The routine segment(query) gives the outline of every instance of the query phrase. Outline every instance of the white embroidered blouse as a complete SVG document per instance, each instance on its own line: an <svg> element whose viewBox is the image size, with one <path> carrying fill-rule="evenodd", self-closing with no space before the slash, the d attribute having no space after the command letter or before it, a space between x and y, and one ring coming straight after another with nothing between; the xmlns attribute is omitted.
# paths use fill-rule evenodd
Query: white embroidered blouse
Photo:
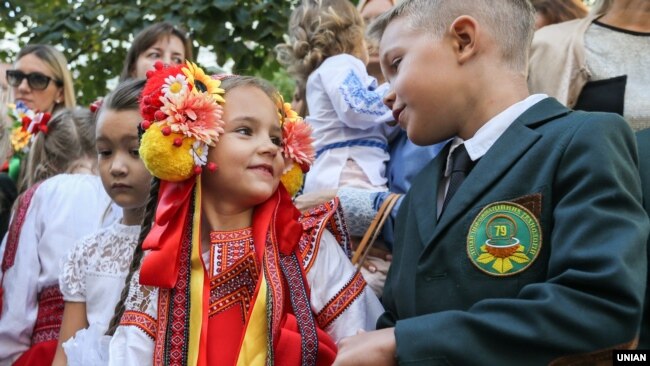
<svg viewBox="0 0 650 366"><path fill-rule="evenodd" d="M326 189L338 188L340 176L348 159L354 160L361 168L372 185L381 186L386 184L385 171L385 163L389 158L388 152L381 147L360 145L331 148L325 148L338 143L346 144L352 141L370 141L374 144L387 146L387 136L395 128L389 128L385 123L393 120L392 112L383 103L382 99L387 89L387 83L378 88L376 79L369 75L362 61L348 54L341 54L327 58L309 77L306 86L306 99L310 114L305 119L313 127L314 146L317 152L321 151L306 177L304 189L304 193Z"/></svg>
<svg viewBox="0 0 650 366"><path fill-rule="evenodd" d="M110 210L111 202L98 176L83 174L60 174L45 181L36 189L25 217L19 236L14 265L5 272L2 284L4 293L0 319L0 365L10 364L30 347L32 333L36 320L38 308L38 295L43 289L57 284L60 271L60 261L77 241L119 218L116 212ZM7 236L5 237L0 248L0 254L4 254L6 248Z"/></svg>
<svg viewBox="0 0 650 366"><path fill-rule="evenodd" d="M59 282L64 301L71 302L85 302L87 317L89 325L98 324L101 330L106 331L121 293L131 262L134 250L137 244L141 226L127 226L117 222L110 226L82 239L68 254L62 262L62 271L59 278Z"/></svg>

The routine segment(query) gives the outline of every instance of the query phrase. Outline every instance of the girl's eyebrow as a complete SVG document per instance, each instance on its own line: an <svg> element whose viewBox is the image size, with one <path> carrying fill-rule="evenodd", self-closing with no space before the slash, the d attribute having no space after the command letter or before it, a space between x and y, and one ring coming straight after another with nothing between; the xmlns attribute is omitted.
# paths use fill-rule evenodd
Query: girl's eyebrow
<svg viewBox="0 0 650 366"><path fill-rule="evenodd" d="M245 115L241 116L235 116L237 117L231 119L231 122L239 122L237 121L247 122L251 123L257 126L261 124L261 123L256 117ZM278 122L277 124L274 124L271 128L271 132L280 132L283 130L282 129Z"/></svg>

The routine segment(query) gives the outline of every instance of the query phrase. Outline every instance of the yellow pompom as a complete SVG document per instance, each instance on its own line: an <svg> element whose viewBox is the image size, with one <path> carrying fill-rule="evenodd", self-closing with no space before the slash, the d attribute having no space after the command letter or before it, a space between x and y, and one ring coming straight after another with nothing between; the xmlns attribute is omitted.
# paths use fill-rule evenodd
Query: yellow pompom
<svg viewBox="0 0 650 366"><path fill-rule="evenodd" d="M186 180L194 175L194 160L190 152L195 139L191 138L184 138L182 134L172 133L167 136L163 135L160 123L154 123L143 134L139 150L139 154L145 165L152 175L163 180L174 182ZM174 145L174 141L180 141L176 139L182 139L182 144L178 147Z"/></svg>
<svg viewBox="0 0 650 366"><path fill-rule="evenodd" d="M303 174L302 170L298 164L293 163L292 167L285 173L281 176L281 181L291 197L295 196L302 186L303 182Z"/></svg>

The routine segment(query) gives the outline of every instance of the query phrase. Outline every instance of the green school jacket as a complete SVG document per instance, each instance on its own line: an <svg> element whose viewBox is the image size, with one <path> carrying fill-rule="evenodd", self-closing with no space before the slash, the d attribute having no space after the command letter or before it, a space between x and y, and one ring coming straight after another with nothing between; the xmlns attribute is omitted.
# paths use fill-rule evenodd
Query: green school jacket
<svg viewBox="0 0 650 366"><path fill-rule="evenodd" d="M650 128L636 133L638 146L639 160L639 169L643 192L643 205L646 211L650 215ZM650 292L647 287L650 282L650 272L649 270L647 278L644 312L641 324L641 329L638 349L650 350ZM650 261L650 239L646 248L648 251L648 261Z"/></svg>

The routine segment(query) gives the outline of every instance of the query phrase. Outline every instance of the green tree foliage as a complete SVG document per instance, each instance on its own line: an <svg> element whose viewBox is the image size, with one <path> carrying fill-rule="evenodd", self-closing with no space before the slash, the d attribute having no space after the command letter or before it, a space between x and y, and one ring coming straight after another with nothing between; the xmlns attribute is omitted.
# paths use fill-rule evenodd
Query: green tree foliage
<svg viewBox="0 0 650 366"><path fill-rule="evenodd" d="M288 25L288 20L292 7L298 0L139 0L126 2L122 0L0 0L0 32L5 40L9 34L16 36L20 47L29 43L46 43L62 47L73 71L79 103L86 104L107 92L106 81L116 77L120 73L129 43L137 32L154 22L166 20L186 28L194 39L195 57L198 52L198 45L210 47L217 53L219 65L231 58L235 63L234 72L258 75L279 82L284 96L291 96L292 83L275 60L273 47L282 41ZM15 51L0 46L0 61L12 62Z"/></svg>

